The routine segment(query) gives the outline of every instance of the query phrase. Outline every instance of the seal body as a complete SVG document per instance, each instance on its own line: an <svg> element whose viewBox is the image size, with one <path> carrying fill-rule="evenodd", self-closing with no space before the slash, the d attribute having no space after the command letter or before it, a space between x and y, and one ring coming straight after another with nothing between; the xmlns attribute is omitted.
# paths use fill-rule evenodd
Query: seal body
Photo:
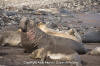
<svg viewBox="0 0 100 66"><path fill-rule="evenodd" d="M24 36L24 34L22 34L22 45L23 45L23 47L26 47L30 49L31 48L32 51L34 49L34 44L38 46L38 48L46 47L45 46L52 45L52 44L56 46L56 45L62 46L63 44L64 48L71 48L72 50L76 51L77 53L82 54L86 53L86 50L82 44L80 44L80 42L77 42L78 41L72 40L72 39L64 38L65 37L53 36L53 35L50 35L42 31L41 29L39 29L37 26L34 26L32 30L34 31L33 31L31 36L28 36L28 38L27 38L27 33L26 33L26 36ZM33 40L30 40L30 38L32 37ZM31 34L31 32L30 31L28 31ZM26 37L27 39L24 39ZM55 48L52 48L52 49L55 49ZM35 32L34 34L33 32ZM29 43L28 42L29 41ZM30 42L32 42L30 43ZM32 36L33 36L33 37ZM27 41L27 42L26 41ZM33 46L32 46L33 45ZM53 47L53 46L52 46ZM33 49L32 49L33 48ZM62 48L61 49L62 49ZM27 50L28 50L28 49Z"/></svg>
<svg viewBox="0 0 100 66"><path fill-rule="evenodd" d="M100 43L100 30L98 31L90 31L86 33L83 37L82 42L85 43Z"/></svg>
<svg viewBox="0 0 100 66"><path fill-rule="evenodd" d="M1 33L2 36L0 40L2 41L0 41L2 45L6 45L15 46L20 46L21 40L21 32L15 31L6 31Z"/></svg>
<svg viewBox="0 0 100 66"><path fill-rule="evenodd" d="M67 62L74 62L72 61L77 62L80 64L81 64L81 60L79 54L74 51L74 50L70 48L65 48L64 46L66 45L49 45L51 46L47 46L43 48L40 48L32 52L31 56L30 54L31 58L36 59L41 59L43 61L49 60L50 61L59 61L62 62L60 61Z"/></svg>
<svg viewBox="0 0 100 66"><path fill-rule="evenodd" d="M96 48L91 50L88 54L91 55L100 55L100 47L96 47Z"/></svg>
<svg viewBox="0 0 100 66"><path fill-rule="evenodd" d="M31 39L32 35L31 37L27 35L29 34L22 32L21 35L21 43L23 47L25 50L24 52L26 53L30 53L31 52L37 48L37 45L33 42L35 41Z"/></svg>
<svg viewBox="0 0 100 66"><path fill-rule="evenodd" d="M65 38L67 38L80 42L75 36L74 33L75 32L71 29L66 32L61 31L57 31L53 29L47 27L45 23L44 25L41 21L38 25L38 28L42 30L44 32L50 35L57 36Z"/></svg>
<svg viewBox="0 0 100 66"><path fill-rule="evenodd" d="M34 50L34 48L39 48L37 49L42 48L48 46L52 46L53 47L54 44L55 46L56 47L56 45L61 46L63 46L63 48L68 48L66 50L70 48L69 52L71 50L72 50L76 52L77 53L82 54L86 53L86 49L84 47L81 43L76 41L69 38L61 37L63 34L59 32L58 33L51 31L51 33L48 33L48 30L49 28L46 29L46 31L44 31L45 27L42 23L41 25L41 22L37 23L32 20L28 20L30 19L23 21L24 20L20 21L24 23L20 23L22 24L22 29L21 27L22 31L24 29L23 26L27 29L26 30L22 32L21 37L22 41L22 45L25 50L29 52L35 51ZM53 49L57 49L55 48L51 48ZM61 47L59 50L62 49ZM61 34L61 36L57 36L60 35Z"/></svg>

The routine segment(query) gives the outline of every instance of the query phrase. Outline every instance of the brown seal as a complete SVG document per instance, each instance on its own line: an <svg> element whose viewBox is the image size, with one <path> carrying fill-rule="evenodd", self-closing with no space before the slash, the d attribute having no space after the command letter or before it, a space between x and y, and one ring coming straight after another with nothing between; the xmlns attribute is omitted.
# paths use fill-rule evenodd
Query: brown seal
<svg viewBox="0 0 100 66"><path fill-rule="evenodd" d="M27 28L27 32L22 32L22 36L21 34L22 38L22 44L26 51L31 52L35 49L37 48L41 48L52 44L55 45L55 44L58 45L64 45L65 48L70 48L70 49L75 51L76 52L80 54L82 54L86 53L86 49L84 47L81 43L74 40L62 37L51 35L50 35L47 33L46 33L39 28L38 25L40 25L40 21L39 23L36 23L31 20L30 19L26 26ZM31 40L32 39L34 40Z"/></svg>
<svg viewBox="0 0 100 66"><path fill-rule="evenodd" d="M82 42L85 43L100 43L100 28L99 30L89 31L87 33L86 32L82 38Z"/></svg>
<svg viewBox="0 0 100 66"><path fill-rule="evenodd" d="M7 45L14 46L21 46L20 42L21 44L21 32L17 31L3 31L5 32L1 32L0 35L0 44L3 46Z"/></svg>

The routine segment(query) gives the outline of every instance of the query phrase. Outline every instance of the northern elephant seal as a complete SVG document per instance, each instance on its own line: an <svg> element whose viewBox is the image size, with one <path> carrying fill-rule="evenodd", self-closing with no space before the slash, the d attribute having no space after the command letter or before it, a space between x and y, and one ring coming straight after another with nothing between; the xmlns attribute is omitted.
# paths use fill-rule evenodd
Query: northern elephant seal
<svg viewBox="0 0 100 66"><path fill-rule="evenodd" d="M47 25L42 22L39 22L37 26L38 26L38 28L42 30L44 32L50 35L62 37L67 38L80 42L80 39L79 41L75 35L74 37L74 33L75 33L73 29L68 30L67 32L57 31L53 29L47 27ZM20 21L19 28L21 28L23 32L27 32L29 29L33 27L32 24L28 24L31 23L33 23L32 20L30 22L27 17L23 17Z"/></svg>
<svg viewBox="0 0 100 66"><path fill-rule="evenodd" d="M22 31L25 32L27 31L27 25L26 27L27 23L26 20L27 22L27 17L22 17L22 20L21 18L19 25L19 29L20 27Z"/></svg>
<svg viewBox="0 0 100 66"><path fill-rule="evenodd" d="M5 45L16 46L22 46L20 45L21 41L21 32L19 31L5 31L1 33L0 32L1 37L0 35L0 41L1 45Z"/></svg>
<svg viewBox="0 0 100 66"><path fill-rule="evenodd" d="M40 29L44 32L50 35L62 37L71 39L79 42L79 40L75 37L74 33L75 33L73 29L71 29L66 32L61 31L57 31L53 29L47 28L49 27L45 26L47 25L42 22L41 21L38 25L39 29Z"/></svg>
<svg viewBox="0 0 100 66"><path fill-rule="evenodd" d="M88 31L82 38L82 42L85 43L100 43L100 30L95 30L93 31Z"/></svg>
<svg viewBox="0 0 100 66"><path fill-rule="evenodd" d="M66 48L64 49L61 50L63 51L55 50L53 47L52 51L50 45L49 47L43 48L38 49L33 52L32 53L30 56L31 58L36 59L41 59L41 61L45 61L49 59L51 62L54 61L52 62L56 61L63 62L61 61L66 62L76 62L80 65L79 66L81 65L81 59L79 55L73 51L70 51L70 54L67 50L66 52ZM60 47L56 46L57 48L55 49L59 49L63 46L58 46ZM58 51L58 52L57 53L57 51Z"/></svg>
<svg viewBox="0 0 100 66"><path fill-rule="evenodd" d="M30 19L26 26L27 28L27 32L22 32L21 37L22 35L21 39L22 37L22 44L26 51L30 51L29 52L34 50L34 48L38 48L36 47L40 48L50 44L60 44L58 45L62 44L66 45L66 48L68 46L69 47L75 51L80 54L82 54L86 53L86 50L82 44L81 46L81 43L71 39L62 37L52 35L51 33L51 35L48 33L41 30L43 29L40 29L40 22L38 23L36 23L31 20L30 22ZM56 33L54 34L56 35Z"/></svg>
<svg viewBox="0 0 100 66"><path fill-rule="evenodd" d="M89 52L87 53L90 55L100 55L100 47L97 47L93 49Z"/></svg>
<svg viewBox="0 0 100 66"><path fill-rule="evenodd" d="M30 56L31 58L36 59L41 59L43 61L48 61L48 58L51 62L54 61L52 62L56 61L63 62L61 61L66 62L76 62L80 65L79 66L81 65L81 59L78 53L71 48L69 46L69 48L65 46L67 45L62 44L64 45L60 45L56 44L58 45L54 44L56 45L52 44L51 45L40 48L32 52L32 54ZM68 50L68 51L67 52L67 50Z"/></svg>

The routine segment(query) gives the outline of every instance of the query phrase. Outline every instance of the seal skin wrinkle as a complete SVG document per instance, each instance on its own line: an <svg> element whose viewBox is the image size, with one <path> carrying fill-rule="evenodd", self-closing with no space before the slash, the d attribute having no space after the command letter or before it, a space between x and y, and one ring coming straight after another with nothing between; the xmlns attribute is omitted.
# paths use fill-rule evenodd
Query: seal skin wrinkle
<svg viewBox="0 0 100 66"><path fill-rule="evenodd" d="M34 48L39 48L47 46L53 44L59 45L63 45L64 43L65 47L66 48L70 47L72 49L76 52L80 54L82 54L86 53L86 50L83 45L82 45L78 42L74 40L62 37L50 35L49 34L42 31L38 26L38 24L41 22L36 23L31 20L30 22L30 19L26 26L27 28L27 32L22 32L21 36L22 40L22 44L25 49L26 50L30 52L34 50ZM31 24L32 22L33 24L34 25Z"/></svg>

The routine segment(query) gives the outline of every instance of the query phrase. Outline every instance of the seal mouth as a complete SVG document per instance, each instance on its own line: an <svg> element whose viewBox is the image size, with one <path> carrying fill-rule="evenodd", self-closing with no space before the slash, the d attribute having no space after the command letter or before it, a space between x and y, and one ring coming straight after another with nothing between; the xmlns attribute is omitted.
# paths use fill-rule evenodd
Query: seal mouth
<svg viewBox="0 0 100 66"><path fill-rule="evenodd" d="M30 29L27 33L27 37L28 37L30 41L31 39L31 41L35 39L35 33L33 29Z"/></svg>

